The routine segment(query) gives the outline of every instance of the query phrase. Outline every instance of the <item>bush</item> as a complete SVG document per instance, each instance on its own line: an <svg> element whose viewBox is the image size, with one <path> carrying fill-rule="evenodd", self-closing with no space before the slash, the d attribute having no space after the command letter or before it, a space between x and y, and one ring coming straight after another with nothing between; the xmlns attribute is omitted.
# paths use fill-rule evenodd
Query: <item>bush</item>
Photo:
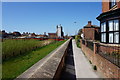
<svg viewBox="0 0 120 80"><path fill-rule="evenodd" d="M80 48L80 35L76 35L75 38L77 46L78 47Z"/></svg>
<svg viewBox="0 0 120 80"><path fill-rule="evenodd" d="M89 59L89 63L92 64L92 63Z"/></svg>
<svg viewBox="0 0 120 80"><path fill-rule="evenodd" d="M93 67L94 70L97 70L97 68L95 64Z"/></svg>

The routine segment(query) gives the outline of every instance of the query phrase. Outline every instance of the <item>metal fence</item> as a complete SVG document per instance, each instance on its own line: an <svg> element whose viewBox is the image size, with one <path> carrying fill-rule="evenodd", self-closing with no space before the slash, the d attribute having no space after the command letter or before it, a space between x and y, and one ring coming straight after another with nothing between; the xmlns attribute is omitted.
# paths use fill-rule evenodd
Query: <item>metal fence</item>
<svg viewBox="0 0 120 80"><path fill-rule="evenodd" d="M87 45L86 46L93 51L94 49L94 43L90 41L86 41Z"/></svg>
<svg viewBox="0 0 120 80"><path fill-rule="evenodd" d="M117 66L120 67L120 46L119 45L117 46L118 45L114 46L107 46L105 45L97 44L97 52L98 54L106 59Z"/></svg>

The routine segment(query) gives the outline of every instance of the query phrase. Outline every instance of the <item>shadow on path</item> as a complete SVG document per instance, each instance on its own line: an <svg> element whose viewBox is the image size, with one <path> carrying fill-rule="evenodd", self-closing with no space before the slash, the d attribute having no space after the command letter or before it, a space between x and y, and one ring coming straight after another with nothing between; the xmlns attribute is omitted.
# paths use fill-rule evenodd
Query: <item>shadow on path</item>
<svg viewBox="0 0 120 80"><path fill-rule="evenodd" d="M69 48L65 61L65 67L61 74L61 76L60 80L76 80L75 69L74 61L73 54L72 41L71 42L69 46Z"/></svg>

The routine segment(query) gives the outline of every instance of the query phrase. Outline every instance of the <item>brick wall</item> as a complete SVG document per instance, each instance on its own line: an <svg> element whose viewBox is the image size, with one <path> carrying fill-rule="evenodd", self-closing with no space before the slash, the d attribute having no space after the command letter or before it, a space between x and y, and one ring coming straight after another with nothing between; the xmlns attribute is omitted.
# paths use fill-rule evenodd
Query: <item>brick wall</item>
<svg viewBox="0 0 120 80"><path fill-rule="evenodd" d="M106 12L109 11L109 0L102 0L102 12Z"/></svg>
<svg viewBox="0 0 120 80"><path fill-rule="evenodd" d="M120 7L120 0L119 0L117 4L118 6L119 9Z"/></svg>
<svg viewBox="0 0 120 80"><path fill-rule="evenodd" d="M97 54L94 56L95 64L93 64L97 66L97 70L102 73L103 73L103 75L107 78L120 78L120 68L113 64L109 61L104 58L98 54Z"/></svg>
<svg viewBox="0 0 120 80"><path fill-rule="evenodd" d="M94 28L84 28L84 35L85 39L94 40L95 40L94 34L95 32Z"/></svg>
<svg viewBox="0 0 120 80"><path fill-rule="evenodd" d="M85 27L82 29L83 35L84 33L84 38L88 40L99 40L100 37L99 34L100 36L99 31L99 27Z"/></svg>
<svg viewBox="0 0 120 80"><path fill-rule="evenodd" d="M97 44L99 43L94 43L94 51L93 51L86 46L87 44L86 43L86 39L85 41L85 45L83 44L82 43L82 39L80 42L82 51L84 52L87 57L92 63L92 64L97 66L97 71L102 73L106 78L120 78L120 67L117 66L108 60L106 59L102 56L97 53L97 48L98 50Z"/></svg>
<svg viewBox="0 0 120 80"><path fill-rule="evenodd" d="M110 10L110 5L109 0L102 0L102 12L106 12L112 10L119 8L120 8L120 0L115 0L117 1L117 5L111 9Z"/></svg>
<svg viewBox="0 0 120 80"><path fill-rule="evenodd" d="M84 53L91 62L94 63L94 50L93 52L90 48L86 47L87 44L85 42L85 45L81 45L81 48Z"/></svg>

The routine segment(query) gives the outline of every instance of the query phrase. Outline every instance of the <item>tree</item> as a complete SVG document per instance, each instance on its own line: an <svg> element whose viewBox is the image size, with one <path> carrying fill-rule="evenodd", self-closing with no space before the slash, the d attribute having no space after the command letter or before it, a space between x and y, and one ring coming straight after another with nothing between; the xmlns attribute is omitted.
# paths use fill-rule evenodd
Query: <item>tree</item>
<svg viewBox="0 0 120 80"><path fill-rule="evenodd" d="M79 29L78 34L79 35L83 34L82 33L82 29Z"/></svg>

